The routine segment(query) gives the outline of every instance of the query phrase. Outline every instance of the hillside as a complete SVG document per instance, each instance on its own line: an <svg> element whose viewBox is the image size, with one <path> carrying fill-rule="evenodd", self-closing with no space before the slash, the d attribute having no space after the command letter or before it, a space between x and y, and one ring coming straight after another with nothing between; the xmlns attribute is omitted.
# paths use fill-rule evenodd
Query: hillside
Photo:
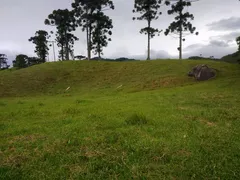
<svg viewBox="0 0 240 180"><path fill-rule="evenodd" d="M165 61L160 60L156 61L121 62L77 61L54 62L37 65L25 69L2 71L0 73L0 97L15 96L28 96L45 94L52 95L64 93L67 88L70 87L70 92L75 93L85 93L101 91L107 89L110 91L116 91L116 89L129 92L134 91L151 90L166 87L173 87L196 83L193 79L186 76L186 75L191 68L197 64L206 63L215 68L220 70L219 76L223 78L234 75L239 68L230 64L208 61L196 61L186 60L182 61L172 60Z"/></svg>
<svg viewBox="0 0 240 180"><path fill-rule="evenodd" d="M189 60L177 61L164 61L135 62L99 62L75 61L48 63L20 70L8 70L0 72L0 179L9 180L26 179L30 180L41 179L82 179L86 180L99 179L164 179L168 180L177 179L181 180L196 179L227 179L238 180L240 176L240 132L240 90L240 65L213 61L193 61ZM200 63L205 63L219 70L217 77L205 82L197 82L186 75L190 68ZM64 89L71 87L66 93Z"/></svg>
<svg viewBox="0 0 240 180"><path fill-rule="evenodd" d="M221 60L226 61L224 62L235 63L240 63L240 52L235 52L235 53L227 55L221 58Z"/></svg>

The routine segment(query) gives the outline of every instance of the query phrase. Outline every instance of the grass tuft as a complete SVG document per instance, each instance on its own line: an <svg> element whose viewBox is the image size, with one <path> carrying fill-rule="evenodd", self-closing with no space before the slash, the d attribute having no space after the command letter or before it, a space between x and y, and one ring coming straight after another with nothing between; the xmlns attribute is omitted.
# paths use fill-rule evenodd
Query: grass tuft
<svg viewBox="0 0 240 180"><path fill-rule="evenodd" d="M144 125L148 123L149 123L149 121L146 116L142 114L135 113L133 114L124 121L129 125Z"/></svg>

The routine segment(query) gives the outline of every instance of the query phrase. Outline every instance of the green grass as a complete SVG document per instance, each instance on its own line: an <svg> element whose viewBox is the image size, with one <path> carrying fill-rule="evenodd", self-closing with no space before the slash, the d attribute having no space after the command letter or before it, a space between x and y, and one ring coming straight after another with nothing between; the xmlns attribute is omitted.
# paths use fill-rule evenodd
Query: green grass
<svg viewBox="0 0 240 180"><path fill-rule="evenodd" d="M148 62L68 62L48 63L21 70L5 71L0 72L0 179L113 179L240 179L240 90L240 66L232 64L207 61L150 61ZM197 82L185 75L191 67L199 63L206 63L220 71L215 79L205 82ZM64 89L71 87L66 93Z"/></svg>

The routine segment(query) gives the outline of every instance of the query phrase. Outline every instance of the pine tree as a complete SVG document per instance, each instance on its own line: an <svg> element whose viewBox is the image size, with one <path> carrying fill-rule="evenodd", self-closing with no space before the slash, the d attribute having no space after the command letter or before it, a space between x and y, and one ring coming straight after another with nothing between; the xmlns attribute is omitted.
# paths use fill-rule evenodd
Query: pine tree
<svg viewBox="0 0 240 180"><path fill-rule="evenodd" d="M160 5L162 1L160 0L135 0L133 13L139 13L142 15L138 17L133 17L133 20L137 19L138 20L146 20L147 22L147 27L141 29L140 31L141 35L143 33L147 35L148 37L148 47L147 60L150 60L150 39L154 37L157 33L158 34L158 36L161 31L156 28L151 27L151 23L153 20L157 20L162 13L160 12L159 11Z"/></svg>
<svg viewBox="0 0 240 180"><path fill-rule="evenodd" d="M46 56L47 58L49 48L48 47L48 40L50 36L49 36L48 32L47 32L43 30L40 30L35 33L35 36L34 36L29 39L29 41L34 43L36 45L35 50L35 52L39 58L40 58L42 62L46 62Z"/></svg>
<svg viewBox="0 0 240 180"><path fill-rule="evenodd" d="M56 26L57 30L56 35L56 39L58 47L60 47L60 49L59 54L62 60L69 60L70 54L72 50L73 49L71 49L74 44L74 41L79 39L70 32L75 31L77 25L75 19L74 14L71 10L70 12L68 9L63 10L59 9L58 10L54 10L48 17L49 18L45 20L45 24L48 25Z"/></svg>
<svg viewBox="0 0 240 180"><path fill-rule="evenodd" d="M77 21L77 25L81 27L83 31L86 31L87 41L87 56L89 61L91 58L91 51L97 48L93 47L96 45L96 41L97 41L100 46L102 44L103 46L107 45L105 43L107 41L101 40L100 42L100 38L96 36L97 35L92 33L97 33L97 31L99 31L100 26L97 26L98 23L97 20L100 17L95 17L98 15L102 16L102 14L98 12L102 12L109 9L114 9L113 1L109 0L74 0L73 4L72 2L73 11L75 15ZM103 34L104 39L106 40L106 39ZM101 43L101 42L105 42L103 43Z"/></svg>
<svg viewBox="0 0 240 180"><path fill-rule="evenodd" d="M194 0L168 0L164 2L167 4L165 5L171 5L171 9L169 11L168 9L168 14L171 15L176 14L175 21L172 22L166 30L164 35L168 35L169 33L173 33L178 35L179 37L179 48L178 46L179 54L179 59L182 59L182 42L185 41L184 35L185 36L184 32L189 32L193 34L196 30L196 27L193 27L193 26L189 20L194 20L194 16L188 12L184 12L184 8L191 6ZM198 35L199 33L197 32L194 34Z"/></svg>

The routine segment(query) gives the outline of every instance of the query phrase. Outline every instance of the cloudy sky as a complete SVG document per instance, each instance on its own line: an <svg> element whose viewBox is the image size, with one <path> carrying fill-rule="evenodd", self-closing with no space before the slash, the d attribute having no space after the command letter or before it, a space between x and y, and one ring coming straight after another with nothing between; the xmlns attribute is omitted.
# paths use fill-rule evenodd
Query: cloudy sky
<svg viewBox="0 0 240 180"><path fill-rule="evenodd" d="M194 14L195 18L193 23L199 33L199 36L191 35L186 36L186 40L183 45L184 57L186 58L192 55L197 55L221 57L227 54L235 52L237 49L235 38L240 35L240 2L237 0L199 0L186 10ZM21 53L26 54L30 56L34 56L34 45L27 40L39 29L50 31L55 28L44 25L44 21L51 12L55 9L60 9L71 8L72 0L1 0L0 13L0 21L1 25L0 32L0 53L4 53L8 55L9 59L13 60L15 55ZM104 49L104 57L108 57L112 58L119 57L132 57L142 59L146 59L147 41L147 36L139 33L139 30L147 25L145 21L132 21L132 17L135 16L132 12L134 0L113 0L115 6L115 10L106 12L113 20L114 29L113 30L112 42L109 43L108 47ZM162 34L158 37L157 35L151 42L151 51L152 58L173 58L177 57L178 53L177 49L178 45L178 39L172 35L168 36ZM172 21L174 17L166 14L168 7L162 5L161 10L163 14L159 19L153 22L153 27L165 30ZM74 33L81 39L75 45L75 55L86 55L86 41L85 34L79 29ZM53 59L52 51L50 51L49 59Z"/></svg>

